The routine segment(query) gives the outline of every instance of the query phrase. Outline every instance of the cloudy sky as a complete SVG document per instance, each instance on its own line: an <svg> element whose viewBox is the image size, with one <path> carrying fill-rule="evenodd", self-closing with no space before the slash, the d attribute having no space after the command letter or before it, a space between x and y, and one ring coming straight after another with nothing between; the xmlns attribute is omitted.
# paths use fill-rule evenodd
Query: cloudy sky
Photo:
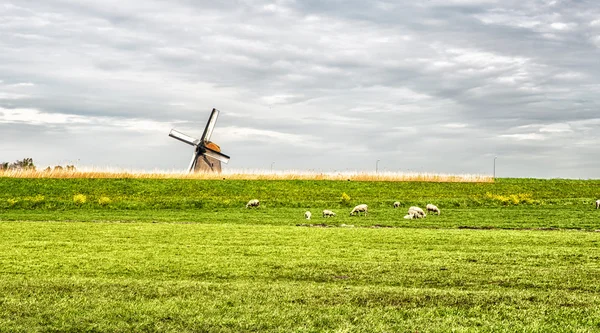
<svg viewBox="0 0 600 333"><path fill-rule="evenodd" d="M497 175L504 177L600 178L600 4L595 0L551 0L295 1L93 0L0 0L0 162L32 157L38 165L74 164L85 166L145 169L186 169L192 148L167 136L171 127L193 136L200 136L212 107L222 110L212 138L232 159L227 168L242 169L284 169L315 170L374 170L378 159L380 170L446 173L492 173L493 158L497 155Z"/></svg>

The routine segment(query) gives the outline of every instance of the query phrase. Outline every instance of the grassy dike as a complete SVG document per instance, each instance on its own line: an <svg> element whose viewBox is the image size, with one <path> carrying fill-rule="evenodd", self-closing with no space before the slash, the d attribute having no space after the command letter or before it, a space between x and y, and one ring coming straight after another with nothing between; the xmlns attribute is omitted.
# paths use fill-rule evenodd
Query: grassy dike
<svg viewBox="0 0 600 333"><path fill-rule="evenodd" d="M598 212L593 209L593 202L600 197L600 181L509 179L500 179L493 183L372 182L322 181L267 181L225 180L147 179L34 179L0 178L0 221L86 221L175 222L292 225L307 222L302 219L304 211L311 210L316 218L323 209L331 209L339 213L336 219L313 219L312 223L325 223L329 225L350 224L360 226L428 227L453 228L464 227L487 228L561 228L595 230L600 228ZM417 205L422 207L431 202L442 208L442 215L416 221L408 221L401 219L409 206ZM347 216L352 207L360 203L369 204L370 216L360 219ZM261 207L257 210L244 210L245 203L252 198L261 199ZM391 205L395 201L401 201L401 208L394 210ZM346 203L341 200L343 192L351 197Z"/></svg>
<svg viewBox="0 0 600 333"><path fill-rule="evenodd" d="M542 332L565 331L591 332L600 331L600 232L589 232L600 229L600 212L593 209L600 181L501 179L492 184L313 181L236 181L113 179L28 179L0 178L0 332L58 331L63 332L98 331L246 332L255 331L286 332L450 332ZM414 221L402 220L406 207L434 202L442 209L442 215ZM358 218L346 216L353 204L369 203L370 215ZM253 211L242 207L250 198L261 198L262 207ZM317 216L325 207L338 212L338 217L326 219ZM301 218L306 208L314 211L311 222ZM351 202L341 202L341 193L348 193ZM402 202L400 210L390 207L395 200Z"/></svg>

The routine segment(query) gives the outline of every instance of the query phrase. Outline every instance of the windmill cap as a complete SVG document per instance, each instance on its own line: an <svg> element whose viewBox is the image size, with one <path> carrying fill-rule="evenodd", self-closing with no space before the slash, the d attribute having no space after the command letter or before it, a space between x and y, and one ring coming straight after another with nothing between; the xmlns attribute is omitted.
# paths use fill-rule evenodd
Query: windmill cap
<svg viewBox="0 0 600 333"><path fill-rule="evenodd" d="M219 152L221 152L220 146L218 146L218 145L214 143L209 141L206 145L206 147L212 150Z"/></svg>

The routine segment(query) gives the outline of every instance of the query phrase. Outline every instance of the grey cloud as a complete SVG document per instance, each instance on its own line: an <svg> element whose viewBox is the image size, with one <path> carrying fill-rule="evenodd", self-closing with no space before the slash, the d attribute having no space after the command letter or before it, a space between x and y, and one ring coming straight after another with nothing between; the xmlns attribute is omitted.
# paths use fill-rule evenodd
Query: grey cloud
<svg viewBox="0 0 600 333"><path fill-rule="evenodd" d="M199 136L212 106L223 110L214 138L233 157L231 168L267 168L274 159L278 168L337 170L372 169L377 158L387 170L490 173L490 161L496 153L502 163L501 176L598 177L592 167L596 149L599 82L600 24L595 24L600 11L593 1L428 1L424 2L304 1L111 1L27 0L0 5L0 107L8 110L31 109L47 114L69 115L91 119L106 117L124 122L140 118L139 127L152 123L172 125L189 134ZM20 159L25 152L48 164L78 156L82 164L168 169L186 166L191 151L156 128L141 132L114 122L32 125L3 122L0 113L0 132L4 159ZM553 130L552 124L568 124L571 132ZM33 141L10 139L17 133Z"/></svg>

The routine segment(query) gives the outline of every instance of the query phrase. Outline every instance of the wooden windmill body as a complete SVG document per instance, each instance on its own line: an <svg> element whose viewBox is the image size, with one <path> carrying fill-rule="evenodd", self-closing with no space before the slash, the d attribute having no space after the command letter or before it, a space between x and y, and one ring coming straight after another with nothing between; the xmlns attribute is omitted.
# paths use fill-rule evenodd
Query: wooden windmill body
<svg viewBox="0 0 600 333"><path fill-rule="evenodd" d="M195 164L193 172L215 172L219 173L222 171L221 162L220 160L204 155L199 155L196 159L196 164ZM219 146L212 142L208 142L206 146L211 149L217 152L221 151Z"/></svg>

